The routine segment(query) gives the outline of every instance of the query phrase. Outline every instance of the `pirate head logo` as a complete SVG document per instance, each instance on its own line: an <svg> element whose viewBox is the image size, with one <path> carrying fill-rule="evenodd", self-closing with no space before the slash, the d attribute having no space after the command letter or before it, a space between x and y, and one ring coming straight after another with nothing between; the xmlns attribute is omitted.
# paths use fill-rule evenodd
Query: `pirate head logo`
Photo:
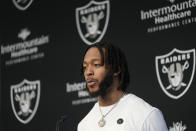
<svg viewBox="0 0 196 131"><path fill-rule="evenodd" d="M156 71L159 83L162 89L165 93L167 95L171 98L176 99L178 99L184 95L188 90L192 82L194 76L195 68L195 49L194 49L183 51L177 49L173 49L171 52L165 55L159 56L156 57Z"/></svg>
<svg viewBox="0 0 196 131"><path fill-rule="evenodd" d="M93 44L101 40L104 35L108 25L110 9L109 1L98 2L92 1L91 2L84 6L76 9L76 22L78 31L80 36L85 43L89 45Z"/></svg>
<svg viewBox="0 0 196 131"><path fill-rule="evenodd" d="M22 123L26 124L31 121L35 114L36 113L39 102L40 96L40 81L32 81L32 82L25 79L20 83L16 85L12 85L11 88L10 95L11 93L11 103L13 111L17 119Z"/></svg>
<svg viewBox="0 0 196 131"><path fill-rule="evenodd" d="M25 10L30 6L33 1L34 0L12 0L17 9L24 11Z"/></svg>

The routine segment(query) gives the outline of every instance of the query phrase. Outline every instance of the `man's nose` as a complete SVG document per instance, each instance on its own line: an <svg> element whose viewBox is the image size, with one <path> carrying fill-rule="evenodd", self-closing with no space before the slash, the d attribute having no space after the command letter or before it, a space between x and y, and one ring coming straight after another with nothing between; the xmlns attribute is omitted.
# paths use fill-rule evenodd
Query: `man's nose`
<svg viewBox="0 0 196 131"><path fill-rule="evenodd" d="M93 68L90 66L89 65L86 71L87 76L93 75L94 73Z"/></svg>

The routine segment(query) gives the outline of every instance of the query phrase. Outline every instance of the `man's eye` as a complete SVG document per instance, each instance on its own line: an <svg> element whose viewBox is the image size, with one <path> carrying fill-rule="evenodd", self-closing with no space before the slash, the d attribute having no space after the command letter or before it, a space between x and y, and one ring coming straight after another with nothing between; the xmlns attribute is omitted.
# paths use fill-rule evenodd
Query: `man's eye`
<svg viewBox="0 0 196 131"><path fill-rule="evenodd" d="M94 64L95 67L99 67L101 65L99 64Z"/></svg>

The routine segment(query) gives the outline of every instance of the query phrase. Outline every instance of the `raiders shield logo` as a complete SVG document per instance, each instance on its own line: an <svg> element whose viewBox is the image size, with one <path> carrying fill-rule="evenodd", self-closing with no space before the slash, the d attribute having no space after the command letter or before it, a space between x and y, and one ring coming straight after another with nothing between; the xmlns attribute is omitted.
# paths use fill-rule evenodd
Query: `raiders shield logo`
<svg viewBox="0 0 196 131"><path fill-rule="evenodd" d="M82 39L86 44L91 45L95 43L100 41L104 35L106 31L108 25L110 12L110 5L108 0L107 1L99 2L92 1L86 5L82 7L76 8L76 23L79 34Z"/></svg>
<svg viewBox="0 0 196 131"><path fill-rule="evenodd" d="M25 10L30 6L33 1L34 0L12 0L17 9L24 11Z"/></svg>
<svg viewBox="0 0 196 131"><path fill-rule="evenodd" d="M12 84L10 93L11 97L11 103L13 111L16 117L21 123L26 124L31 121L35 114L37 110L39 102L40 96L40 82L39 80L35 81L29 81L25 79L22 82L16 85L13 85Z"/></svg>
<svg viewBox="0 0 196 131"><path fill-rule="evenodd" d="M192 82L194 76L195 70L195 49L187 50L186 51L184 50L173 49L170 53L160 56L156 56L156 61L155 59L156 67L156 71L158 80L160 85L162 89L165 93L167 95L171 98L176 99L178 99L184 95L188 90Z"/></svg>

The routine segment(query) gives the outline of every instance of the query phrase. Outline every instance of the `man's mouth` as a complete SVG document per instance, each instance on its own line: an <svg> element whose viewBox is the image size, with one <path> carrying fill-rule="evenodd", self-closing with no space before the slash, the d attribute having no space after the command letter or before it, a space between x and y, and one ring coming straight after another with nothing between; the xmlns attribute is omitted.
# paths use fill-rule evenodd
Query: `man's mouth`
<svg viewBox="0 0 196 131"><path fill-rule="evenodd" d="M86 81L88 86L91 87L93 87L97 82L97 80L95 79L87 79Z"/></svg>

